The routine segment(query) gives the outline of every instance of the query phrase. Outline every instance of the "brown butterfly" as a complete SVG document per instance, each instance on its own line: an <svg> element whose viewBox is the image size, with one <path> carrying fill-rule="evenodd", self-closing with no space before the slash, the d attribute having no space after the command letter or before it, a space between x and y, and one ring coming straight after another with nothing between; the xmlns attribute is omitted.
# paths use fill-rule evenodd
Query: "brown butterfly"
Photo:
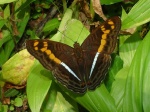
<svg viewBox="0 0 150 112"><path fill-rule="evenodd" d="M57 81L69 89L75 92L80 93L84 93L88 90L93 90L97 87L98 87L105 77L105 76L108 71L111 62L111 58L110 54L112 53L115 48L117 40L117 37L120 30L121 25L121 21L119 17L116 16L109 19L102 24L93 31L84 41L80 46L79 43L75 42L74 44L74 48L62 43L49 40L41 39L31 40L27 40L26 43L27 50L36 58L37 58L44 67L49 70L53 72L53 74Z"/></svg>

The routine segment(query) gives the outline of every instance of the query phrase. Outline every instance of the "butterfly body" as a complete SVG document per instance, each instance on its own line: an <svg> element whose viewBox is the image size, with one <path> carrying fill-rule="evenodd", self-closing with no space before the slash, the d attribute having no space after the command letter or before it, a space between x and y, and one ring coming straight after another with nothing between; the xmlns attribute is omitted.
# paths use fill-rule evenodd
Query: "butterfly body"
<svg viewBox="0 0 150 112"><path fill-rule="evenodd" d="M109 19L101 25L85 39L83 43L80 46L76 41L74 44L74 48L71 47L65 44L49 40L40 39L38 40L28 40L26 43L27 49L33 56L39 60L44 67L53 72L54 76L58 82L65 86L69 89L75 92L80 93L84 93L88 90L93 90L97 87L98 87L105 77L111 62L111 57L110 55L113 51L116 45L117 36L119 32L120 28L121 22L119 17L114 17Z"/></svg>

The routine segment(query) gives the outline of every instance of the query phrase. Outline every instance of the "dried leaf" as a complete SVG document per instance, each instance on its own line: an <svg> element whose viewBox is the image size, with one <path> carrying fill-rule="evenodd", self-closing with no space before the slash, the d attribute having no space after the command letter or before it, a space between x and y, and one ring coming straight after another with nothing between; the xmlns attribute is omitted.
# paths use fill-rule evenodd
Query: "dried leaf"
<svg viewBox="0 0 150 112"><path fill-rule="evenodd" d="M94 12L95 11L101 18L102 16L103 20L107 20L106 16L103 14L102 7L101 8L100 0L92 0Z"/></svg>

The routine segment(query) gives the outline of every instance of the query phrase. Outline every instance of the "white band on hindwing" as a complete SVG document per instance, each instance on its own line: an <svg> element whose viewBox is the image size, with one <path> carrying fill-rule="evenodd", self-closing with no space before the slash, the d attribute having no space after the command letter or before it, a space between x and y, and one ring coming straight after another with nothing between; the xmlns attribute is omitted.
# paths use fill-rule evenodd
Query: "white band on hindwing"
<svg viewBox="0 0 150 112"><path fill-rule="evenodd" d="M92 73L95 67L97 59L100 53L98 52L97 52L94 58L91 69L89 78L91 78Z"/></svg>
<svg viewBox="0 0 150 112"><path fill-rule="evenodd" d="M61 64L64 68L65 66L66 71L67 69L68 71L69 72L80 81L81 81L77 76L65 63L61 62Z"/></svg>
<svg viewBox="0 0 150 112"><path fill-rule="evenodd" d="M96 64L96 62L100 53L98 52L97 52L94 58L91 69L89 78L91 78L91 76ZM65 66L65 69L75 77L80 81L81 81L77 76L65 63L61 62L61 64L64 68Z"/></svg>

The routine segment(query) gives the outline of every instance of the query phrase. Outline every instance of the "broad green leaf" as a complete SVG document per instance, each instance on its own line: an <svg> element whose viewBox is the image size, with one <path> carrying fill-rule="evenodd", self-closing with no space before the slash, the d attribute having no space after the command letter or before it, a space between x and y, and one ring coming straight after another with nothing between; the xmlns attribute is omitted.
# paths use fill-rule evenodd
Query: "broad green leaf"
<svg viewBox="0 0 150 112"><path fill-rule="evenodd" d="M44 101L42 105L41 111L46 112L52 112L53 111L56 100L58 89L60 89L57 84L53 81L50 88Z"/></svg>
<svg viewBox="0 0 150 112"><path fill-rule="evenodd" d="M97 89L93 91L88 91L88 93L87 91L85 95L77 96L76 96L72 94L72 96L70 93L70 96L74 98L74 99L88 110L91 112L116 112L116 108L115 103L113 98L108 91L103 83L97 88Z"/></svg>
<svg viewBox="0 0 150 112"><path fill-rule="evenodd" d="M137 32L135 33L125 40L123 39L127 37L120 36L120 42L123 41L124 41L121 45L119 49L120 51L119 50L120 58L123 60L124 64L123 66L125 66L123 67L128 66L129 67L131 63L136 50L138 46L141 41L139 34Z"/></svg>
<svg viewBox="0 0 150 112"><path fill-rule="evenodd" d="M49 71L47 71L41 66L42 65L36 62L32 69L28 78L27 85L27 93L28 101L30 108L32 112L40 112L41 107L44 100L47 94L50 87L52 80L51 82L50 76L51 76Z"/></svg>
<svg viewBox="0 0 150 112"><path fill-rule="evenodd" d="M111 92L110 92L115 101L115 105L117 106L117 111L120 112L122 111L123 99L124 97L125 87L127 76L129 69L129 67L125 67L123 68L117 73L115 77L115 81L113 83L111 90Z"/></svg>
<svg viewBox="0 0 150 112"><path fill-rule="evenodd" d="M150 7L149 9L150 0L139 0L132 8L128 14L124 20L123 18L122 25L122 29L124 29L133 28L141 25L150 21Z"/></svg>
<svg viewBox="0 0 150 112"><path fill-rule="evenodd" d="M149 71L150 63L150 43L149 45L150 39L150 32L148 32L144 39L138 47L132 62L131 65L127 79L125 93L123 108L123 111L128 112L134 112L132 111L140 112L144 110L147 111L145 110L149 111L149 104L150 90L148 85L150 81L150 69Z"/></svg>
<svg viewBox="0 0 150 112"><path fill-rule="evenodd" d="M77 105L75 102L76 101L72 101L74 100L68 97L69 96L65 97L64 98L65 94L63 97L62 93L58 92L57 91L56 101L54 107L52 111L55 112L61 111L62 112L69 112L67 111L72 112L78 112Z"/></svg>
<svg viewBox="0 0 150 112"><path fill-rule="evenodd" d="M3 80L5 80L7 82L17 85L24 85L26 82L29 72L30 68L33 64L34 61L30 54L28 53L26 49L24 50L23 50L18 53L17 53L12 57L4 64L3 63L2 70L2 76Z"/></svg>
<svg viewBox="0 0 150 112"><path fill-rule="evenodd" d="M115 77L118 72L123 66L123 62L118 55L112 55L111 58L112 56L112 61L111 66L109 70L108 77L107 75L104 81L105 81L105 84L108 90L110 91L112 87L112 83L114 82L115 78Z"/></svg>
<svg viewBox="0 0 150 112"><path fill-rule="evenodd" d="M57 111L64 112L78 112L77 103L71 98L62 91L57 84L53 81L53 84L52 82L51 87L48 93L47 94L46 98L43 103L42 108L41 110L45 112L59 112Z"/></svg>
<svg viewBox="0 0 150 112"><path fill-rule="evenodd" d="M52 40L60 42L63 37L64 37L63 32L64 30L65 32L65 25L67 24L68 20L69 20L73 17L72 16L73 11L71 9L67 9L63 17L59 27L58 32L50 39Z"/></svg>
<svg viewBox="0 0 150 112"><path fill-rule="evenodd" d="M80 21L75 19L70 19L72 20L69 20L66 26L66 30L64 32L64 36L65 36L62 40L62 42L68 45L73 47L73 45L76 41L77 42L81 45L86 38L89 34L89 32L83 25Z"/></svg>

